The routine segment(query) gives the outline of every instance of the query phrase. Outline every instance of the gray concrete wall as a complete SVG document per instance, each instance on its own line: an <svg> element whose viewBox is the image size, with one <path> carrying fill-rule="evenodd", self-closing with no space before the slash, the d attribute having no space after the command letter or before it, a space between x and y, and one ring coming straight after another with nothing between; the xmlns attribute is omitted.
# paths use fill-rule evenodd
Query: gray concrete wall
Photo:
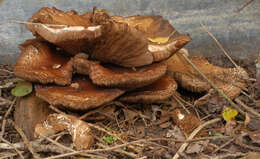
<svg viewBox="0 0 260 159"><path fill-rule="evenodd" d="M92 10L93 6L106 9L113 15L120 15L124 16L133 15L161 15L169 20L179 32L187 33L192 37L192 41L186 46L195 53L203 53L208 56L221 55L222 53L215 43L206 32L201 29L200 22L201 20L223 45L226 50L235 58L249 58L253 59L260 50L260 1L256 0L239 13L240 14L235 15L235 11L247 1L237 0L155 0L0 0L0 63L13 63L19 54L18 44L32 37L31 33L27 31L23 25L6 23L9 20L20 20L25 21L42 7L51 7L53 6L63 10L69 10L74 9L80 13Z"/></svg>

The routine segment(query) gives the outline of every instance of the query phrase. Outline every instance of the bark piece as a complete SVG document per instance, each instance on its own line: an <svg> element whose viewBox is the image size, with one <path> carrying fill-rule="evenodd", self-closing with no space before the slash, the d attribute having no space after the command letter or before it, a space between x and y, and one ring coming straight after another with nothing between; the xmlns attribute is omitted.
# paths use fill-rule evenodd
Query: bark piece
<svg viewBox="0 0 260 159"><path fill-rule="evenodd" d="M44 121L51 112L52 114L52 110L48 107L49 105L48 103L41 99L35 96L35 93L33 93L29 95L24 97L19 98L15 107L14 117L16 125L20 127L24 132L27 137L31 140L34 139L34 129L37 123Z"/></svg>

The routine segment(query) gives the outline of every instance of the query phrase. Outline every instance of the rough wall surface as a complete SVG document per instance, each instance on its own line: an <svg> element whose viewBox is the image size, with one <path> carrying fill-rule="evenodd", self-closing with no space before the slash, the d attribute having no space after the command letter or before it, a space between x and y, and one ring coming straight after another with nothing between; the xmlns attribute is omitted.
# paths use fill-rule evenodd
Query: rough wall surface
<svg viewBox="0 0 260 159"><path fill-rule="evenodd" d="M245 59L246 58L255 58L260 49L260 1L256 0L244 9L238 14L235 13L237 9L241 7L246 1L230 0L198 0L194 1L188 0L0 0L0 63L13 63L19 54L18 44L28 39L34 37L26 29L23 25L8 23L11 20L16 20L25 21L42 7L55 7L66 11L74 9L80 13L92 10L93 6L106 9L113 15L120 15L124 16L133 15L161 15L169 20L179 32L188 33L192 38L192 40L186 47L190 49L195 53L202 53L208 56L219 55L223 53L221 51L217 46L215 42L209 36L201 27L200 22L201 21L208 27L209 31L215 35L217 39L221 42L224 48L235 58Z"/></svg>

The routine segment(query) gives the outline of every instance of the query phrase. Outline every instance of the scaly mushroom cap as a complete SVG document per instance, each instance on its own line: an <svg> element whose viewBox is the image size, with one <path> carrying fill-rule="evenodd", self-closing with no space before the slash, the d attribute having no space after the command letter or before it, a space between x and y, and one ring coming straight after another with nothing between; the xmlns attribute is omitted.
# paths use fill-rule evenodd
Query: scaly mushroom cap
<svg viewBox="0 0 260 159"><path fill-rule="evenodd" d="M147 65L156 62L161 61L168 58L177 51L190 41L190 37L186 35L179 35L174 28L170 25L168 21L158 16L135 16L126 18L118 17L110 17L106 11L102 10L95 10L92 19L95 24L103 26L102 32L102 36L96 39L92 49L91 57L100 61L105 62L111 63L119 65L126 67L134 67ZM160 37L168 37L170 38L163 43L160 43L160 41L152 41L148 39L162 38Z"/></svg>
<svg viewBox="0 0 260 159"><path fill-rule="evenodd" d="M37 23L40 24L27 24L27 28L35 35L41 37L49 42L59 46L68 52L68 53L75 54L83 50L88 50L88 42L100 36L102 27L98 25L93 26L90 19L92 14L91 13L85 14L82 16L77 14L77 12L73 10L68 12L64 12L55 8L42 8L29 19L28 22ZM53 25L47 25L51 23Z"/></svg>
<svg viewBox="0 0 260 159"><path fill-rule="evenodd" d="M49 83L55 83L61 85L71 84L71 82L73 67L73 60L59 52L52 48L45 42L40 42L36 40L29 40L21 45L22 52L19 56L14 67L14 71L15 75L26 80L34 82L39 82L44 84Z"/></svg>
<svg viewBox="0 0 260 159"><path fill-rule="evenodd" d="M165 64L161 63L155 63L150 65L137 68L134 70L131 68L126 68L115 66L109 65L103 65L103 66L97 62L90 61L84 58L82 54L77 54L74 58L74 70L78 73L88 75L94 84L101 86L117 88L132 89L143 87L147 85L151 84L163 76L166 72L167 67Z"/></svg>
<svg viewBox="0 0 260 159"><path fill-rule="evenodd" d="M92 84L90 80L81 76L82 77L75 77L75 78L72 83L71 86L67 86L45 85L35 85L36 95L39 97L43 99L49 103L53 105L61 106L67 108L78 110L84 110L97 107L113 100L125 92L123 91L118 89L114 89L100 88Z"/></svg>
<svg viewBox="0 0 260 159"><path fill-rule="evenodd" d="M136 91L126 93L126 94L119 98L119 100L123 102L136 103L152 103L159 102L168 98L173 95L177 88L177 83L170 77L166 75L164 75L164 76L152 84L148 86L135 90Z"/></svg>
<svg viewBox="0 0 260 159"><path fill-rule="evenodd" d="M242 79L248 77L247 72L242 68L236 69L238 68L224 68L210 64L204 57L198 56L200 57L191 57L190 59L193 64L210 80L220 89L222 89L227 96L232 99L241 93L241 88L246 87L246 82ZM208 92L211 88L210 84L197 73L185 60L180 53L176 53L176 54L166 61L166 63L168 66L168 72L170 72L181 86L186 89L193 92Z"/></svg>

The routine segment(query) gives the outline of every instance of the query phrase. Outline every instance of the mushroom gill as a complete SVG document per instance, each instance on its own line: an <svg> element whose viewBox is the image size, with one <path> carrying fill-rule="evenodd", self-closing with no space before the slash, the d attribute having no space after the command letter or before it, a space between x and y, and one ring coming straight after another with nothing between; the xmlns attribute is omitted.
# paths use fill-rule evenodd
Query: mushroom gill
<svg viewBox="0 0 260 159"><path fill-rule="evenodd" d="M78 15L76 11L72 10L73 11L66 12L59 10L53 7L54 8L42 8L29 19L28 22L32 22L27 24L27 28L36 36L44 39L49 42L59 46L71 54L75 54L83 50L87 50L89 46L88 42L100 36L101 34L101 29L102 29L100 25L96 25L94 26L91 22L91 13L83 15L85 16Z"/></svg>
<svg viewBox="0 0 260 159"><path fill-rule="evenodd" d="M145 86L151 84L163 76L166 72L167 67L165 64L161 63L155 63L147 66L139 67L135 69L116 66L109 64L102 65L97 62L91 61L84 59L82 54L79 54L74 57L74 64L73 64L75 72L82 74L89 75L89 77L92 81L95 84L100 86L118 88L130 89L134 89Z"/></svg>
<svg viewBox="0 0 260 159"><path fill-rule="evenodd" d="M71 82L73 67L73 61L68 57L61 52L59 52L49 45L48 43L35 40L30 40L25 42L25 43L21 45L22 52L19 56L14 67L14 71L15 75L26 80L34 82L39 82L44 84L49 83L55 83L61 85L71 84Z"/></svg>
<svg viewBox="0 0 260 159"><path fill-rule="evenodd" d="M66 108L78 110L84 110L94 108L100 106L109 102L113 100L124 93L124 91L119 89L100 88L92 84L92 82L87 78L82 76L78 76L73 79L71 86L43 85L40 84L36 85L35 84L36 96L37 96L43 99L49 103L56 106L60 106Z"/></svg>

